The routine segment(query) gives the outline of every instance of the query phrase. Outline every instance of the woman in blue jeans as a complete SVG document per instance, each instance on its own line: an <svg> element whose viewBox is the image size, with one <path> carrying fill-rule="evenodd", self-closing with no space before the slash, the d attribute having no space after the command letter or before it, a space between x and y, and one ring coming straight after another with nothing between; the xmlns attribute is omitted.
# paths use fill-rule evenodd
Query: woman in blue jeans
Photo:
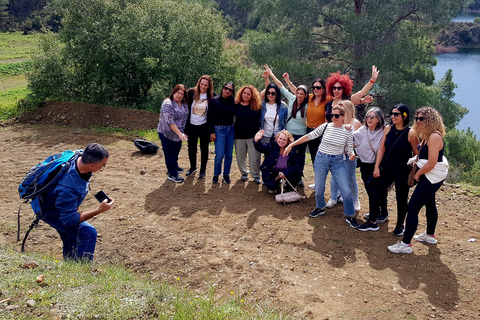
<svg viewBox="0 0 480 320"><path fill-rule="evenodd" d="M340 103L332 108L332 122L323 124L313 131L297 140L286 147L285 153L288 154L294 146L322 136L322 140L318 150L314 164L315 180L316 187L315 192L316 206L308 216L314 218L324 214L326 205L324 195L326 178L329 171L330 171L338 186L344 201L344 214L346 218L346 222L353 228L357 228L358 224L356 220L352 194L348 182L345 166L343 162L344 150L346 150L350 161L355 160L355 155L353 151L353 132L346 129L343 125L346 111L343 105Z"/></svg>
<svg viewBox="0 0 480 320"><path fill-rule="evenodd" d="M218 183L219 176L222 174L222 162L224 162L223 175L223 182L230 185L230 173L233 156L233 151L235 136L234 132L235 100L234 101L235 91L234 85L232 82L228 82L222 89L221 95L210 100L208 105L209 111L207 117L211 132L211 139L215 144L214 177L213 175L212 183Z"/></svg>

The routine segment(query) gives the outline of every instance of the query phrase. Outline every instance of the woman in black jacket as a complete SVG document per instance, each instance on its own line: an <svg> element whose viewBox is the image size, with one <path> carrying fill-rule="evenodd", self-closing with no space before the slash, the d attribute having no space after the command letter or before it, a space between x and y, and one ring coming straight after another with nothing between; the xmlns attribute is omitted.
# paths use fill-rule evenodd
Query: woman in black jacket
<svg viewBox="0 0 480 320"><path fill-rule="evenodd" d="M260 141L266 131L262 130L259 130L254 137L254 145L257 151L265 154L265 158L264 161L260 167L263 181L266 185L270 193L275 193L280 191L280 180L285 178L289 181L291 185L296 186L301 179L302 175L302 169L299 155L297 149L293 148L288 155L284 156L285 147L292 143L294 139L292 135L289 131L285 130L280 131L276 136L274 142L270 143L263 143ZM286 188L290 187L287 183Z"/></svg>

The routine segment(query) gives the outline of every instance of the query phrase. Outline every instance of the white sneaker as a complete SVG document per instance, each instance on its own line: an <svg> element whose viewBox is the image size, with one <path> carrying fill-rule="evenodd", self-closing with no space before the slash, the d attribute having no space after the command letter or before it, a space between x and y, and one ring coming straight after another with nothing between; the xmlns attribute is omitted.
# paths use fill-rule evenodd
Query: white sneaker
<svg viewBox="0 0 480 320"><path fill-rule="evenodd" d="M341 195L338 199L339 204L340 203L343 203L344 201L342 196Z"/></svg>
<svg viewBox="0 0 480 320"><path fill-rule="evenodd" d="M427 234L425 232L423 233L415 236L412 238L416 240L416 241L429 243L430 244L437 244L437 240L435 237L435 235L431 236Z"/></svg>
<svg viewBox="0 0 480 320"><path fill-rule="evenodd" d="M334 207L337 203L337 201L332 199L331 198L328 202L327 201L326 208L330 208Z"/></svg>
<svg viewBox="0 0 480 320"><path fill-rule="evenodd" d="M359 201L354 201L354 207L355 211L359 211L361 210L361 206Z"/></svg>
<svg viewBox="0 0 480 320"><path fill-rule="evenodd" d="M390 252L397 253L408 253L408 254L413 252L413 249L411 248L411 244L406 244L401 241L399 241L395 244L387 247Z"/></svg>
<svg viewBox="0 0 480 320"><path fill-rule="evenodd" d="M315 183L313 184L308 185L308 188L315 190Z"/></svg>

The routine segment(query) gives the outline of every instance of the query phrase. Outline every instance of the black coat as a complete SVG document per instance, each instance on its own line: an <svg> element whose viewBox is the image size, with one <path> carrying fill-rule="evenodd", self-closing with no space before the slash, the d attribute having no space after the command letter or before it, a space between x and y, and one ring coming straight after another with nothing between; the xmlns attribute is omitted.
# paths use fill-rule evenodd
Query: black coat
<svg viewBox="0 0 480 320"><path fill-rule="evenodd" d="M262 173L262 178L264 182L276 178L277 173L276 166L278 159L280 151L280 146L272 139L272 143L261 143L260 141L256 142L254 140L254 145L257 151L265 154L265 159L261 165L260 169ZM298 154L298 151L294 146L288 155L287 168L282 171L288 180L292 183L300 181L302 177L302 170L300 158ZM271 175L275 172L275 176Z"/></svg>

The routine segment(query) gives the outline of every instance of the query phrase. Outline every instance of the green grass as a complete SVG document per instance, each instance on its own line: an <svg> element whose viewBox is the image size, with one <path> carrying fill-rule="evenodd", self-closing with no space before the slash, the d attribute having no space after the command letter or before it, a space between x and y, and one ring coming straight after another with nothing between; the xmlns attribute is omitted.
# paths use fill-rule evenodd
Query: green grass
<svg viewBox="0 0 480 320"><path fill-rule="evenodd" d="M37 35L24 35L20 32L8 33L9 32L0 33L0 62L4 61L7 62L17 62L29 59L30 55L37 47L39 36Z"/></svg>
<svg viewBox="0 0 480 320"><path fill-rule="evenodd" d="M7 120L14 117L18 116L27 110L19 105L19 101L22 99L25 99L29 92L29 90L25 87L21 87L16 89L12 89L5 91L0 90L0 120Z"/></svg>
<svg viewBox="0 0 480 320"><path fill-rule="evenodd" d="M14 76L23 75L29 70L30 66L31 65L29 61L21 61L23 62L5 63L0 63L0 78L6 77L10 77Z"/></svg>
<svg viewBox="0 0 480 320"><path fill-rule="evenodd" d="M183 288L183 279L172 277L173 284L162 283L151 279L146 275L134 273L121 266L73 263L52 257L30 254L21 254L0 246L0 289L1 287L0 300L8 299L5 304L19 307L11 310L2 310L0 317L4 319L36 319L40 318L51 319L60 315L66 318L93 319L235 319L288 319L279 312L260 304L248 301L248 296L239 296L232 292L225 297L217 298L212 286L205 293L191 292ZM35 261L39 267L32 269L24 269L20 267L27 261ZM43 285L36 282L37 275L44 275ZM33 299L35 303L34 307L26 307L26 301Z"/></svg>

